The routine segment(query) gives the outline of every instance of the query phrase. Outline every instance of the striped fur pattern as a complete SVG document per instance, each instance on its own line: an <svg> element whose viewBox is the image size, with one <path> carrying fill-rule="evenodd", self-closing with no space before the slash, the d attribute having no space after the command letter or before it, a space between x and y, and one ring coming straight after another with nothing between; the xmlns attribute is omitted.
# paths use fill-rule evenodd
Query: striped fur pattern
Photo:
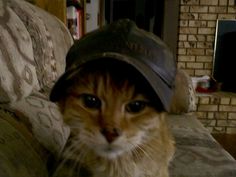
<svg viewBox="0 0 236 177"><path fill-rule="evenodd" d="M70 79L72 80L65 93L59 104L65 121L71 127L71 135L63 152L56 170L53 177L80 177L84 176L99 177L168 177L168 165L174 153L174 142L166 124L165 115L160 102L151 89L146 81L132 68L126 64L119 63L107 62L100 65L99 63L92 64L80 71L72 74Z"/></svg>

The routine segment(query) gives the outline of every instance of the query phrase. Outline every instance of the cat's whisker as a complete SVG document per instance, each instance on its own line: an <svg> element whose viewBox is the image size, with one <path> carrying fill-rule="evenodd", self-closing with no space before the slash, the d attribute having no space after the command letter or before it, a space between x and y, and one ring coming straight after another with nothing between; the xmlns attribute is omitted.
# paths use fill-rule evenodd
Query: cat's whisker
<svg viewBox="0 0 236 177"><path fill-rule="evenodd" d="M77 155L77 151L80 152L78 151L83 148L78 147L83 145L80 145L79 140L70 140L69 143L72 143L64 149L66 150L62 152L63 159L72 159L73 155ZM63 162L64 161L60 162L63 163Z"/></svg>
<svg viewBox="0 0 236 177"><path fill-rule="evenodd" d="M136 147L147 157L151 160L153 161L153 159L151 155L141 146L143 145L137 145Z"/></svg>
<svg viewBox="0 0 236 177"><path fill-rule="evenodd" d="M73 176L75 170L79 175L80 173L80 171L81 167L82 167L80 162L84 160L83 159L87 156L86 155L88 152L88 150L84 149L82 151L82 148L79 154L75 154L75 158L76 157L73 164L71 171L73 173L71 173ZM72 175L71 177L73 177Z"/></svg>
<svg viewBox="0 0 236 177"><path fill-rule="evenodd" d="M138 149L137 148L133 149L133 153L135 157L137 160L141 160L142 159L142 155L141 155L140 151L136 150Z"/></svg>
<svg viewBox="0 0 236 177"><path fill-rule="evenodd" d="M70 114L67 115L72 115L70 116L81 118L81 116L77 113L73 111L73 108L71 112L70 113Z"/></svg>
<svg viewBox="0 0 236 177"><path fill-rule="evenodd" d="M152 140L153 142L153 144L146 144L142 146L146 146L144 147L150 152L154 152L154 148L155 150L155 152L158 153L160 153L164 150L161 148L155 148L155 146L157 146L161 147L161 145L159 141L157 140Z"/></svg>
<svg viewBox="0 0 236 177"><path fill-rule="evenodd" d="M74 175L77 170L76 169L77 165L77 161L75 161L77 160L73 161L72 165L70 165L70 168L68 173L68 177L74 177Z"/></svg>
<svg viewBox="0 0 236 177"><path fill-rule="evenodd" d="M139 146L138 148L136 144L135 146L134 144L130 142L129 144L132 146L132 150L130 152L131 155L135 157L135 159L140 160L142 159L142 155L141 152L143 152L142 150L140 153Z"/></svg>
<svg viewBox="0 0 236 177"><path fill-rule="evenodd" d="M115 67L113 62L106 64L100 61L91 67L81 68L73 79L72 77L70 83L66 88L64 97L60 101L59 105L62 111L64 121L70 128L70 137L64 149L61 154L60 161L58 165L58 177L71 177L80 176L90 172L92 174L87 176L108 177L118 177L147 176L154 177L162 166L166 165L168 160L172 154L170 144L171 139L169 139L167 130L163 121L160 112L153 108L150 102L158 101L156 96L152 89L140 74L135 69L124 63L117 63L119 67ZM167 177L160 174L158 177ZM122 136L119 129L122 128ZM63 172L62 176L59 172ZM122 72L119 71L122 67Z"/></svg>
<svg viewBox="0 0 236 177"><path fill-rule="evenodd" d="M77 114L76 115L76 111L75 113L72 111L68 114L67 118L69 118L73 120L73 119L77 119L81 120L81 116Z"/></svg>
<svg viewBox="0 0 236 177"><path fill-rule="evenodd" d="M139 153L135 148L134 151L133 149L131 153L130 153L133 158L134 158L136 162L142 159L141 158L141 157Z"/></svg>
<svg viewBox="0 0 236 177"><path fill-rule="evenodd" d="M54 175L52 176L56 176L61 173L61 170L62 172L64 168L67 168L67 165L66 164L71 160L68 158L62 158L61 162L60 160L59 163L58 162L57 167L55 171L54 170Z"/></svg>
<svg viewBox="0 0 236 177"><path fill-rule="evenodd" d="M68 171L68 177L73 177L75 172L77 172L79 173L81 167L79 162L84 159L88 151L86 149L83 144L82 145L78 139L75 142L75 139L69 140L70 144L71 143L65 150L62 155L63 155L62 161L60 162L58 166L55 174L60 173L60 170L67 165L66 164L66 163L71 162L73 162Z"/></svg>
<svg viewBox="0 0 236 177"><path fill-rule="evenodd" d="M97 140L95 132L92 132L95 130L87 130L85 131L81 131L80 134L80 138L84 138L82 139L86 140L87 143L92 144L97 144L98 141Z"/></svg>
<svg viewBox="0 0 236 177"><path fill-rule="evenodd" d="M70 121L66 124L70 126L70 128L76 128L77 129L83 125L83 121L75 120L71 121Z"/></svg>

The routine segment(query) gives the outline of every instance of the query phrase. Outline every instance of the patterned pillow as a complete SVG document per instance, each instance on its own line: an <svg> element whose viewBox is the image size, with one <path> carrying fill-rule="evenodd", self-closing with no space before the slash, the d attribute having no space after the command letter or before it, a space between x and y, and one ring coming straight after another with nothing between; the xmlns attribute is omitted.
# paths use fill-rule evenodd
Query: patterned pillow
<svg viewBox="0 0 236 177"><path fill-rule="evenodd" d="M0 93L0 102L6 102L18 100L23 97L29 95L34 88L39 89L34 60L33 53L31 37L22 21L20 19L11 8L8 7L8 2L0 0L0 5L0 45Z"/></svg>
<svg viewBox="0 0 236 177"><path fill-rule="evenodd" d="M57 105L47 100L47 97L39 92L34 92L29 96L24 98L19 101L13 102L10 104L0 104L0 176L9 177L17 176L20 177L48 177L46 166L51 158L57 158L65 144L68 138L70 132L68 127L63 123L62 118Z"/></svg>
<svg viewBox="0 0 236 177"><path fill-rule="evenodd" d="M18 118L23 124L27 126L28 129L33 135L41 145L42 145L53 154L57 156L60 152L64 146L66 142L69 135L69 129L63 122L62 117L56 104L48 101L47 97L42 94L38 92L36 92L31 95L19 101L12 103L9 108Z"/></svg>
<svg viewBox="0 0 236 177"><path fill-rule="evenodd" d="M54 16L39 8L25 1L19 0L0 0L0 72L0 102L12 102L23 98L29 95L34 90L39 90L43 91L51 87L60 75L64 72L65 64L65 57L69 47L73 44L73 40L68 30L64 24Z"/></svg>
<svg viewBox="0 0 236 177"><path fill-rule="evenodd" d="M195 91L193 87L191 78L189 77L187 73L182 70L178 69L177 72L175 81L175 85L174 96L173 95L171 106L170 113L178 114L182 113L186 113L197 110L196 109L196 102Z"/></svg>
<svg viewBox="0 0 236 177"><path fill-rule="evenodd" d="M73 43L73 39L69 31L65 25L57 18L53 15L40 8L25 1L19 0L6 0L9 1L9 5L22 21L24 23L25 27L29 33L31 38L34 55L34 60L36 68L37 77L39 82L40 88L42 91L46 86L46 89L51 87L58 78L64 71L65 67L65 57L69 48L70 48Z"/></svg>

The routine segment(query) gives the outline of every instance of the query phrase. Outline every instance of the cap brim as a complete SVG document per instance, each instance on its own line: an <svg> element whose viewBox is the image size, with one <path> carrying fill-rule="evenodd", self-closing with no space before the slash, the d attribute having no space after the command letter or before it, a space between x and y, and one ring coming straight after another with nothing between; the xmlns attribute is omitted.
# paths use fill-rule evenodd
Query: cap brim
<svg viewBox="0 0 236 177"><path fill-rule="evenodd" d="M173 93L173 91L167 83L155 72L148 66L140 60L136 60L131 57L124 54L113 52L105 52L96 55L88 56L82 60L78 60L78 62L72 67L65 72L57 81L52 89L50 96L50 100L54 102L56 102L60 100L62 94L67 88L72 74L76 74L79 70L80 67L84 64L90 61L108 58L119 60L131 65L140 72L143 76L148 82L155 92L161 101L166 111L170 110L170 104Z"/></svg>

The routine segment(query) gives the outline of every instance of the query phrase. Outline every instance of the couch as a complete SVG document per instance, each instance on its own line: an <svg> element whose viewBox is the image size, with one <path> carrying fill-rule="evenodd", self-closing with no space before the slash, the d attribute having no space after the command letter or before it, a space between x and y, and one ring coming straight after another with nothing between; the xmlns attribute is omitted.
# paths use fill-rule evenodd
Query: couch
<svg viewBox="0 0 236 177"><path fill-rule="evenodd" d="M49 177L48 170L52 165L51 161L52 157L57 157L66 142L69 135L69 128L63 124L62 119L56 104L49 101L48 96L52 87L57 79L63 72L65 68L65 56L68 50L73 43L73 40L68 30L62 22L52 15L37 7L22 0L0 0L0 177ZM176 79L176 94L173 100L173 105L167 119L176 142L176 152L170 166L170 177L236 177L236 160L216 142L207 129L203 127L194 114L194 91L191 86L190 77L179 69Z"/></svg>

